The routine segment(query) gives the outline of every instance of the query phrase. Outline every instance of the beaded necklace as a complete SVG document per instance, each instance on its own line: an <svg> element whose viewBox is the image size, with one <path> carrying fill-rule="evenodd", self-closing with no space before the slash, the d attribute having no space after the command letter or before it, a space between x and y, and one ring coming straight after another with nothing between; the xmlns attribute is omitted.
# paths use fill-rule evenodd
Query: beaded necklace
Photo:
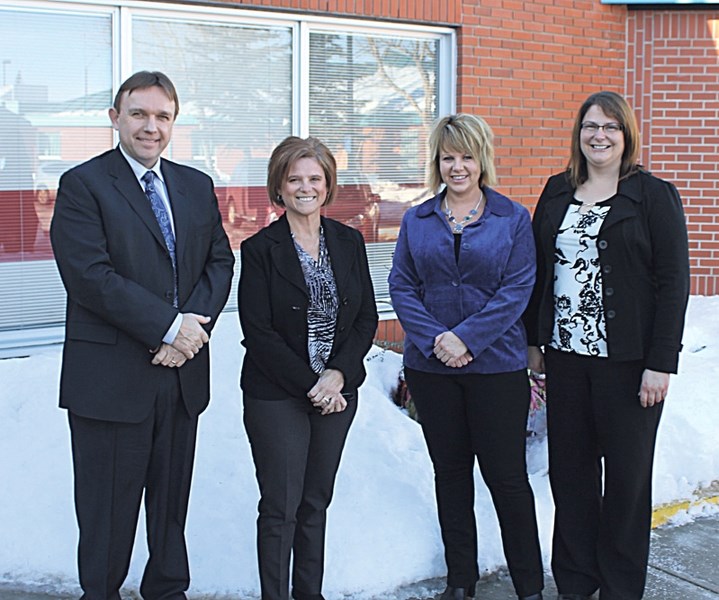
<svg viewBox="0 0 719 600"><path fill-rule="evenodd" d="M452 228L453 233L462 233L464 228L472 218L478 214L480 206L484 198L484 193L480 190L480 197L477 203L472 210L470 210L469 214L462 218L461 221L457 221L448 205L447 197L444 198L444 212Z"/></svg>

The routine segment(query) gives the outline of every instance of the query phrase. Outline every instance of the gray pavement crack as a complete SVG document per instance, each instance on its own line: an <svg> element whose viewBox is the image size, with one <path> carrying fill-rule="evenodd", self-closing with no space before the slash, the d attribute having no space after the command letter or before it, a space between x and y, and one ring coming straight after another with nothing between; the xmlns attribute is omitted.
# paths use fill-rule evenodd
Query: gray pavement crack
<svg viewBox="0 0 719 600"><path fill-rule="evenodd" d="M661 565L653 564L650 561L649 567L656 570L700 588L719 595L719 586L710 582L697 578Z"/></svg>

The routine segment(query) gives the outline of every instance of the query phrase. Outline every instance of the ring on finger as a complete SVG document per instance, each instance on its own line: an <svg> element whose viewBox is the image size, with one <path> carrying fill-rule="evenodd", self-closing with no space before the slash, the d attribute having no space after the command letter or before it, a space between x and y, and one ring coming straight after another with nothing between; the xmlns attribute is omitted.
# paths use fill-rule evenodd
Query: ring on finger
<svg viewBox="0 0 719 600"><path fill-rule="evenodd" d="M330 399L329 397L325 397L322 399L322 403L325 405L328 405L330 401Z"/></svg>

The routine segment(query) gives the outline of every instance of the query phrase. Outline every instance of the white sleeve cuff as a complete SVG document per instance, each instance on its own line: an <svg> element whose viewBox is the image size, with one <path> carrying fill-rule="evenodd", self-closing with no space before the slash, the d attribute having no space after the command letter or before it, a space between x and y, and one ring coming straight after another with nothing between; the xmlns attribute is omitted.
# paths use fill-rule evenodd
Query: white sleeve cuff
<svg viewBox="0 0 719 600"><path fill-rule="evenodd" d="M163 338L162 342L169 344L173 343L180 329L182 322L183 317L182 313L178 313L175 319Z"/></svg>

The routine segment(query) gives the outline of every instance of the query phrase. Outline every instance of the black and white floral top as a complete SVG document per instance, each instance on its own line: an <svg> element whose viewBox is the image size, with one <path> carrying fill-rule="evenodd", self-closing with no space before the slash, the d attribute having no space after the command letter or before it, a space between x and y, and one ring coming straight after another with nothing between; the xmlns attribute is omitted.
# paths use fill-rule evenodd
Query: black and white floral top
<svg viewBox="0 0 719 600"><path fill-rule="evenodd" d="M558 350L599 357L607 357L606 325L602 301L603 293L601 272L597 247L597 240L600 228L611 207L606 201L590 207L574 203L570 204L557 234L555 250L554 305L554 330L550 346Z"/></svg>
<svg viewBox="0 0 719 600"><path fill-rule="evenodd" d="M309 295L309 304L307 316L308 328L308 349L311 369L319 375L324 369L332 348L339 303L337 290L329 254L326 245L323 227L320 232L320 241L319 256L317 261L310 255L295 241L294 243L302 268Z"/></svg>

